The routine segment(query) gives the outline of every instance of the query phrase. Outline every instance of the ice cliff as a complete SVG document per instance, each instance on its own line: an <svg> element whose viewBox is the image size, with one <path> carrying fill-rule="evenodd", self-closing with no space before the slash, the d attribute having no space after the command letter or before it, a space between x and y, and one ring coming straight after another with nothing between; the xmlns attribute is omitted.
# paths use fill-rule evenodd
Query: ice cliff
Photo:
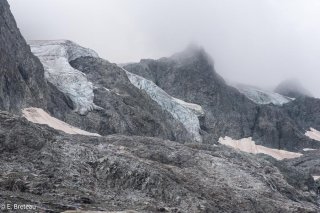
<svg viewBox="0 0 320 213"><path fill-rule="evenodd" d="M86 75L78 70L72 68L69 62L77 58L89 56L92 57L98 57L98 54L91 50L80 46L73 42L65 40L58 40L56 41L30 41L29 44L33 53L39 58L43 65L45 70L45 77L48 81L54 85L71 99L74 105L74 110L80 114L85 115L90 111L94 109L98 108L93 102L94 96L92 83L88 81Z"/></svg>
<svg viewBox="0 0 320 213"><path fill-rule="evenodd" d="M198 142L202 142L202 138L199 132L200 130L200 126L198 116L203 116L204 114L202 107L196 104L188 103L182 100L174 98L168 94L151 81L144 78L135 74L129 73L131 72L126 71L128 77L131 83L138 88L145 91L151 98L155 101L165 110L169 112L172 116L183 124L187 130L192 136L194 140Z"/></svg>
<svg viewBox="0 0 320 213"><path fill-rule="evenodd" d="M254 102L258 104L267 104L282 105L289 102L293 100L293 99L279 94L277 93L265 90L251 86L244 85L240 84L235 84L237 85L231 85L233 86L240 92L246 96L248 98Z"/></svg>

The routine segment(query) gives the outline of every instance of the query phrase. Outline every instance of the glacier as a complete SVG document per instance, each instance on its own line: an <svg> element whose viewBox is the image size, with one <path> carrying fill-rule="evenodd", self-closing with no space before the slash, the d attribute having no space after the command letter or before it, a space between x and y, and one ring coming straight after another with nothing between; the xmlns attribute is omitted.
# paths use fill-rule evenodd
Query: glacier
<svg viewBox="0 0 320 213"><path fill-rule="evenodd" d="M171 114L174 118L181 122L192 137L196 142L202 142L202 138L200 134L200 129L199 116L203 116L204 112L201 106L196 104L186 102L182 100L173 97L168 94L154 83L153 82L135 74L129 72L123 69L126 73L130 81L133 85L141 90L143 90L155 101L165 110Z"/></svg>
<svg viewBox="0 0 320 213"><path fill-rule="evenodd" d="M279 94L277 93L261 89L256 87L240 84L232 84L231 86L235 87L237 90L243 94L248 98L254 102L258 104L272 104L281 106L282 105L294 100L294 98L290 98Z"/></svg>
<svg viewBox="0 0 320 213"><path fill-rule="evenodd" d="M99 109L100 108L93 103L94 97L93 88L93 84L89 82L85 74L73 68L69 63L69 62L78 58L87 56L94 57L99 57L97 53L90 49L82 47L75 43L67 40L51 40L47 41L30 41L28 42L34 55L36 55L40 60L44 67L46 80L54 85L71 99L74 105L74 109L78 114L84 115L95 109Z"/></svg>

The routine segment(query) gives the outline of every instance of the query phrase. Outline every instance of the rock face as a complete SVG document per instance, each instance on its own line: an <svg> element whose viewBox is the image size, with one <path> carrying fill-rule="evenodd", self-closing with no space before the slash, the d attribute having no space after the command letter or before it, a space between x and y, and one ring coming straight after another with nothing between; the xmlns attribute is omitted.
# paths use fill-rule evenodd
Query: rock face
<svg viewBox="0 0 320 213"><path fill-rule="evenodd" d="M285 163L299 170L308 174L310 174L315 177L320 176L320 151L318 150L312 150L302 153L304 154L302 157L294 159L289 160L285 160Z"/></svg>
<svg viewBox="0 0 320 213"><path fill-rule="evenodd" d="M238 138L251 137L251 131L250 126L253 126L256 109L256 105L235 89L226 85L225 81L214 71L212 60L208 56L202 48L190 48L183 52L175 55L169 58L164 58L157 60L142 60L137 64L131 64L124 67L127 70L141 76L153 81L170 95L188 102L194 103L202 106L205 112L205 116L202 120L202 129L213 136L216 141L222 136L232 136Z"/></svg>
<svg viewBox="0 0 320 213"><path fill-rule="evenodd" d="M296 182L292 175L295 171L289 167L276 167L272 162L225 148L208 145L184 145L154 138L121 136L95 137L65 135L48 127L33 124L22 118L1 112L0 117L0 172L0 203L25 203L36 205L39 210L57 212L79 209L86 210L118 211L129 209L141 212L232 212L236 211L245 212L317 212L315 192L315 184L310 176L300 176L300 181Z"/></svg>
<svg viewBox="0 0 320 213"><path fill-rule="evenodd" d="M153 81L155 83L169 94L185 101L201 105L205 112L205 117L201 120L201 130L210 136L203 141L210 143L218 141L220 137L230 137L234 139L239 139L251 137L257 144L277 149L283 149L295 152L300 152L304 147L319 148L319 143L310 139L304 135L306 129L313 128L317 128L317 120L320 115L314 116L317 112L317 106L314 111L314 114L310 116L308 124L311 125L306 128L299 124L303 122L302 115L304 111L312 112L311 104L304 106L303 101L296 100L280 106L272 105L263 105L255 103L241 93L236 89L227 85L223 79L215 72L212 61L202 48L189 48L183 52L174 55L168 58L162 58L158 60L142 60L136 64L129 64L123 67L129 71ZM298 110L293 110L299 106L306 109Z"/></svg>
<svg viewBox="0 0 320 213"><path fill-rule="evenodd" d="M192 137L181 122L177 120L168 112L163 109L143 91L140 90L131 84L124 70L116 65L112 64L105 60L99 58L87 57L82 57L70 62L71 66L80 71L86 75L89 81L93 83L94 88L94 103L98 106L102 108L102 110L91 112L86 116L79 119L65 115L65 121L93 133L96 128L99 134L104 135L118 133L128 135L134 135L149 136L183 142L192 142Z"/></svg>
<svg viewBox="0 0 320 213"><path fill-rule="evenodd" d="M309 91L304 88L298 80L294 79L289 79L291 80L287 80L279 84L275 90L275 92L276 92L285 96L292 97L292 98L307 97L312 97L312 95Z"/></svg>
<svg viewBox="0 0 320 213"><path fill-rule="evenodd" d="M7 1L1 0L0 3L0 75L0 109L18 113L20 109L29 106L46 107L47 93L47 85L44 79L43 67L39 61L31 52L24 39L17 28L14 18L11 13Z"/></svg>
<svg viewBox="0 0 320 213"><path fill-rule="evenodd" d="M309 130L310 128L314 128L318 130L320 130L320 99L313 98L307 97L301 97L290 103L284 105L284 108L288 115L294 120L295 120L298 125L305 130Z"/></svg>

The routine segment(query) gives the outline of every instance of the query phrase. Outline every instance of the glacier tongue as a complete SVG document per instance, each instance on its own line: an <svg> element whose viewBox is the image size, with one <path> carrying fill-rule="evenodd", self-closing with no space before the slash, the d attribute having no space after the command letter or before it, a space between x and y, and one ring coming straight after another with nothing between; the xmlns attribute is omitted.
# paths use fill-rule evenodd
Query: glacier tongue
<svg viewBox="0 0 320 213"><path fill-rule="evenodd" d="M88 81L86 75L78 70L72 68L69 62L77 58L82 57L90 56L91 57L99 57L97 53L92 50L82 47L70 41L64 40L59 40L55 41L30 41L29 44L33 53L39 58L43 65L45 70L45 77L48 81L54 85L62 92L68 96L72 101L75 107L75 111L83 115L92 110L98 108L93 102L94 96L92 83Z"/></svg>
<svg viewBox="0 0 320 213"><path fill-rule="evenodd" d="M199 132L200 130L200 126L198 116L204 115L204 112L201 106L192 103L188 103L182 100L174 98L168 94L151 81L144 78L135 74L129 72L125 70L130 81L134 86L144 91L165 110L169 112L174 118L181 122L196 142L202 142L202 138Z"/></svg>
<svg viewBox="0 0 320 213"><path fill-rule="evenodd" d="M269 104L282 105L291 101L294 100L294 99L281 95L277 93L265 90L260 89L252 86L249 86L240 84L232 85L231 83L231 86L235 87L237 90L243 94L248 98L254 102L258 104Z"/></svg>

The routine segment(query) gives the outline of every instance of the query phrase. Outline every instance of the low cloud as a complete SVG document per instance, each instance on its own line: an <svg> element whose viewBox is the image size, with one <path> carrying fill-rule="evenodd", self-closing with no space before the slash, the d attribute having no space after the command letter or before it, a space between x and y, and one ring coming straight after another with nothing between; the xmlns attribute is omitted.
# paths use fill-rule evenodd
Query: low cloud
<svg viewBox="0 0 320 213"><path fill-rule="evenodd" d="M96 50L103 57L110 61L119 63L137 61L143 58L157 58L170 55L185 48L191 42L201 44L214 59L217 72L229 80L265 87L273 87L283 80L289 78L299 79L304 86L319 98L320 96L320 1L316 0L303 1L299 0L265 0L261 1L251 0L204 0L200 1L192 0L81 0L9 0L10 5L19 26L26 39L69 39Z"/></svg>

